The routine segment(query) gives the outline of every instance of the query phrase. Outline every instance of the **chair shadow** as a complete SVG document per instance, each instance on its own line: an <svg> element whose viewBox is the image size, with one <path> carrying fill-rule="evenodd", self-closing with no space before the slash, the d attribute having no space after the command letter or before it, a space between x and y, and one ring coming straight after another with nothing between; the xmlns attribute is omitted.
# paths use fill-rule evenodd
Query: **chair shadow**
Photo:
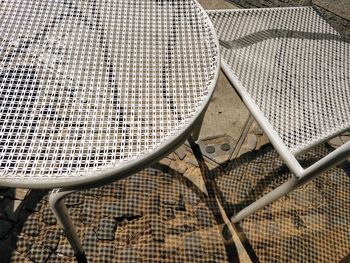
<svg viewBox="0 0 350 263"><path fill-rule="evenodd" d="M203 193L192 181L168 166L160 164L152 166L159 170L170 175L181 184L187 187L196 194L208 209L212 215L217 225L221 227L221 234L227 257L230 262L239 262L240 259L237 248L228 230L228 226L221 215L219 202L223 206L227 215L231 216L247 205L254 201L266 191L271 189L280 184L290 176L288 168L279 160L275 160L268 168L268 173L261 178L257 177L254 184L242 197L239 202L233 203L221 188L218 182L221 177L226 176L229 171L238 169L247 170L246 166L261 156L268 155L273 158L279 158L276 153L271 154L273 147L269 145L257 151L244 154L235 160L228 161L221 166L210 170L201 153L198 145L190 141L192 149L200 168L207 191L207 193ZM26 198L23 210L18 221L14 227L15 233L21 233L23 225L30 215L37 204L41 201L48 191L43 191L31 190ZM15 252L17 240L17 236L14 236L9 244L8 241L5 247L0 245L0 253L2 257L2 262L11 262L11 258ZM241 241L247 252L253 262L259 262L258 257L240 225L240 223L234 226L238 231L240 237L244 236ZM317 160L317 154L312 154L301 160L303 165L309 165ZM350 162L345 162L338 167L343 169L350 179ZM11 198L15 196L15 191L11 190L9 194ZM334 149L326 145L327 152ZM346 256L342 262L346 262L349 256ZM290 216L294 216L292 210Z"/></svg>
<svg viewBox="0 0 350 263"><path fill-rule="evenodd" d="M30 190L25 198L20 205L15 210L13 205L12 207L12 214L18 214L18 220L13 221L9 219L6 220L12 224L12 227L8 229L7 233L5 235L5 242L0 241L0 248L1 262L8 263L14 262L11 260L15 255L15 251L17 247L18 236L22 231L24 224L35 208L42 199L48 192L48 190ZM6 199L10 199L15 200L15 195L16 189L11 188L6 190L6 198L2 200L0 204L1 209L5 208L1 205L2 202L4 205ZM1 216L6 216L5 214Z"/></svg>
<svg viewBox="0 0 350 263"><path fill-rule="evenodd" d="M217 225L221 227L221 232L223 239L226 252L229 262L233 262L237 263L241 261L240 260L237 248L233 240L227 225L222 217L219 206L215 198L215 193L208 183L206 176L202 176L206 182L206 186L207 194L200 189L189 179L185 177L181 174L168 166L158 163L151 166L154 168L171 175L180 183L186 186L192 190L204 203L208 209L211 213ZM210 173L210 172L204 161L197 162L199 163L202 174L206 174Z"/></svg>
<svg viewBox="0 0 350 263"><path fill-rule="evenodd" d="M247 47L267 40L279 38L288 38L310 40L324 40L335 41L339 42L350 43L350 38L345 36L340 36L335 34L325 33L321 33L301 31L290 30L280 29L267 29L269 30L264 30L252 33L237 39L230 40L226 40L220 39L219 41L221 45L227 49L238 49Z"/></svg>
<svg viewBox="0 0 350 263"><path fill-rule="evenodd" d="M256 200L264 194L274 189L293 176L289 169L279 157L270 144L266 145L260 149L256 151L246 153L235 159L221 164L222 168L217 168L211 171L208 170L198 145L192 142L191 147L196 158L200 166L205 182L211 193L215 193L223 207L228 217L230 217ZM335 149L326 143L323 148L317 148L311 149L309 153L303 155L298 157L300 162L303 167L308 167L320 159L320 155L324 156ZM240 223L234 225L239 233L242 242L253 262L259 262L258 257ZM295 208L285 211L279 216L287 216L291 218L296 226L300 228L304 227L302 220L299 215L298 211ZM227 187L235 185L238 192L240 187L244 188L244 195L241 195L237 202L232 202L227 193ZM264 159L266 155L273 162L263 169L252 166L247 166L253 162L259 163L258 159ZM243 185L246 178L238 178L241 173L235 174L236 170L253 175L254 184L248 184L248 188ZM346 176L350 178L350 163L346 161L336 167L343 170ZM315 184L315 188L319 193L324 192L322 179L320 178ZM327 217L328 224L332 225L336 220L336 216L328 214ZM225 176L224 180L231 180L231 182L224 181L223 185L219 185L221 177ZM347 260L350 256L346 256L343 260ZM225 186L226 193L222 190ZM228 173L231 178L227 177ZM232 188L232 192L236 191ZM219 169L224 171L217 171Z"/></svg>
<svg viewBox="0 0 350 263"><path fill-rule="evenodd" d="M221 234L227 257L229 262L239 262L238 251L228 231L228 227L221 216L220 209L211 193L208 196L204 193L191 181L176 171L165 165L158 164L153 166L154 167L162 172L171 175L174 180L183 185L193 192L208 209L217 225L221 228L222 233ZM19 240L18 236L22 233L23 227L28 218L33 212L34 209L48 192L48 191L31 190L26 197L24 203L18 222L14 226L8 233L12 235L11 239L2 246L0 245L1 262L13 262L14 257L19 254L16 250ZM87 262L85 258L76 258L77 262ZM15 197L15 190L11 188L11 197ZM200 225L195 231L201 230Z"/></svg>

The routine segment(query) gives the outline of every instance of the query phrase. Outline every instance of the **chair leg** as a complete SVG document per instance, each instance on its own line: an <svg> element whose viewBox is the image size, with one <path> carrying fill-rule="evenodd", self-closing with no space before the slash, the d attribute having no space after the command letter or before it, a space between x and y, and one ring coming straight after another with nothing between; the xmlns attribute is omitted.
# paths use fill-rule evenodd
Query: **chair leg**
<svg viewBox="0 0 350 263"><path fill-rule="evenodd" d="M193 131L191 135L191 137L193 141L197 141L199 138L200 133L202 125L204 119L205 111L204 111L197 121L196 126Z"/></svg>
<svg viewBox="0 0 350 263"><path fill-rule="evenodd" d="M67 238L71 245L77 258L85 258L84 251L81 243L71 219L68 214L68 211L63 201L63 197L76 191L71 190L67 191L63 189L54 189L51 193L49 199L49 203L52 210L59 224L62 228L66 234Z"/></svg>
<svg viewBox="0 0 350 263"><path fill-rule="evenodd" d="M304 183L305 183L305 180L301 180L295 177L292 178L285 183L275 189L243 209L231 218L232 223L236 223L248 216L280 198L286 195Z"/></svg>

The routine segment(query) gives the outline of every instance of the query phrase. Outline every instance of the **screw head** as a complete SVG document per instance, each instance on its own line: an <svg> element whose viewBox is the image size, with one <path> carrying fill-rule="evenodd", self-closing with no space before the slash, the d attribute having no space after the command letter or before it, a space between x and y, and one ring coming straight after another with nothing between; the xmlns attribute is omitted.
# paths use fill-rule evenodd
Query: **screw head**
<svg viewBox="0 0 350 263"><path fill-rule="evenodd" d="M215 152L215 147L213 146L207 146L205 149L206 152L210 154Z"/></svg>
<svg viewBox="0 0 350 263"><path fill-rule="evenodd" d="M229 151L231 148L229 144L227 143L223 143L225 144L222 144L220 148L221 148L221 150L225 151Z"/></svg>

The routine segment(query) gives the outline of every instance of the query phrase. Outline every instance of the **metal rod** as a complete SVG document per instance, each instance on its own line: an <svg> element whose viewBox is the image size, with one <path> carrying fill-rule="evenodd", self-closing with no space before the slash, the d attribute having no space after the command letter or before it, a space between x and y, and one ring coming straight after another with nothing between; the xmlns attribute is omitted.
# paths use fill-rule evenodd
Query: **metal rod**
<svg viewBox="0 0 350 263"><path fill-rule="evenodd" d="M198 119L195 125L191 134L191 137L193 141L197 141L199 138L200 133L202 126L206 110L206 108Z"/></svg>
<svg viewBox="0 0 350 263"><path fill-rule="evenodd" d="M267 194L254 202L239 212L234 216L230 219L234 223L236 223L248 216L261 209L271 203L284 196L295 189L300 186L301 182L301 180L295 177L294 177L288 181ZM308 180L311 180L311 176L310 179Z"/></svg>
<svg viewBox="0 0 350 263"><path fill-rule="evenodd" d="M303 172L300 176L296 176L280 186L259 199L247 207L242 210L238 213L231 219L234 224L246 217L269 204L286 195L295 189L308 182L327 171L336 165L344 161L349 157L350 151L350 142L343 145L303 171Z"/></svg>
<svg viewBox="0 0 350 263"><path fill-rule="evenodd" d="M62 199L67 195L76 191L72 190L66 191L63 189L54 189L51 193L49 199L49 203L52 210L59 224L62 228L66 234L67 238L73 249L76 256L81 258L84 254L84 250L75 228L70 217L69 216L68 211Z"/></svg>

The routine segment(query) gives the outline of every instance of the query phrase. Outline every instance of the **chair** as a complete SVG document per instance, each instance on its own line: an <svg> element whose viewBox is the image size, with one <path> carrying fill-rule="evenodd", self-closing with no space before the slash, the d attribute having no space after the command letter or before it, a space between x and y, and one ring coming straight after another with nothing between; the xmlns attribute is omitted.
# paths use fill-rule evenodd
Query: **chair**
<svg viewBox="0 0 350 263"><path fill-rule="evenodd" d="M232 217L232 222L235 223L292 191L350 157L350 142L345 143L307 168L303 168L296 158L300 154L321 143L334 137L350 128L350 43L348 38L340 35L311 7L295 7L291 8L280 8L210 11L208 12L217 32L221 48L222 60L221 65L224 72L241 97L246 106L269 138L272 144L295 176L291 179L242 210Z"/></svg>

